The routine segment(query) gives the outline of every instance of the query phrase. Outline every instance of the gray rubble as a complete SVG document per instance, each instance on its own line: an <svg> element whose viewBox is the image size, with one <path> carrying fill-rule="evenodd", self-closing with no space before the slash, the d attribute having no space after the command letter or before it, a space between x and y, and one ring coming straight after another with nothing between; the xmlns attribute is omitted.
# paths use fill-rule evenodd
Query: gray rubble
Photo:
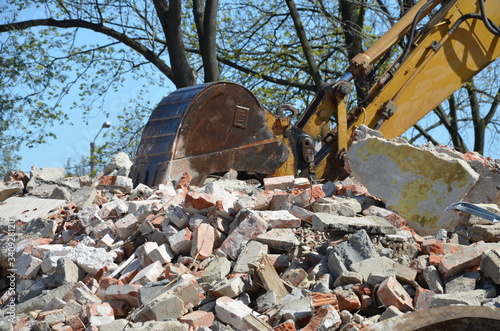
<svg viewBox="0 0 500 331"><path fill-rule="evenodd" d="M500 237L497 224L479 221L468 215L456 215L456 227L437 228L431 237L396 208L386 208L370 187L366 188L356 180L360 173L343 181L315 184L304 178L276 177L261 184L239 180L234 171L201 187L163 183L156 187L132 186L128 174L130 162L120 154L110 164L104 173L93 179L87 178L65 179L61 170L32 168L29 181L20 172L12 173L0 187L0 196L10 195L0 206L0 260L3 273L7 276L14 268L15 292L9 291L10 279L3 280L0 304L4 318L0 320L1 329L32 330L249 330L356 330L399 319L418 311L456 305L500 309ZM10 224L16 235L15 251L7 250ZM362 156L358 161L351 161L351 171L363 156L362 145L352 151ZM17 313L10 319L9 305L15 299ZM457 163L470 173L466 161ZM483 197L493 194L488 189ZM9 264L13 255L16 264Z"/></svg>

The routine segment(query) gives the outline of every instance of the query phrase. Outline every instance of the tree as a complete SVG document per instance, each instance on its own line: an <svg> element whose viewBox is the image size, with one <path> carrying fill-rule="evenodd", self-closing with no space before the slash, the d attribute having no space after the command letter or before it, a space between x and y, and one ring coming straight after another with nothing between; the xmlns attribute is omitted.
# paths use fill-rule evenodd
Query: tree
<svg viewBox="0 0 500 331"><path fill-rule="evenodd" d="M92 111L108 112L102 105L109 92L120 90L124 81L129 78L140 82L137 93L128 101L129 105L120 110L118 129L104 135L112 142L102 150L112 154L118 149L127 150L132 156L144 124L156 100L143 100L140 93L153 85L162 85L168 80L178 88L221 79L237 82L249 88L270 109L284 103L290 103L304 110L322 82L333 82L343 75L351 57L364 50L393 24L414 1L364 1L343 0L328 2L321 0L286 0L277 2L265 0L195 0L191 1L165 0L115 2L104 0L85 2L78 0L48 0L43 2L8 0L0 9L0 15L5 23L0 26L2 57L0 64L2 116L10 119L7 130L3 128L4 134L28 144L42 143L52 136L49 126L67 121L68 111L82 110L82 120L87 121ZM472 123L483 131L497 128L496 106L486 115L476 117L464 103L466 93L459 92L434 111L441 116L437 123L445 125L456 148L465 148L465 139L460 136L465 125ZM470 91L481 97L477 104L496 104L498 99L481 78L474 81ZM61 109L61 100L72 90L78 90L80 99L73 102L72 109ZM357 84L357 95L348 101L352 104L362 98L373 81L367 80ZM421 132L431 139L433 125L420 124ZM498 83L494 80L488 86L498 89ZM402 45L387 56L393 58Z"/></svg>

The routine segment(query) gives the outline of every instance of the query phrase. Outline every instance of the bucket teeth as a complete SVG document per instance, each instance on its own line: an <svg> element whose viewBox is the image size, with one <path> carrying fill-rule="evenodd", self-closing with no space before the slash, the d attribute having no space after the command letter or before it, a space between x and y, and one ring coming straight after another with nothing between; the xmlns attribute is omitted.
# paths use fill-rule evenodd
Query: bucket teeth
<svg viewBox="0 0 500 331"><path fill-rule="evenodd" d="M288 149L274 135L267 126L266 121L267 110L263 108L252 93L238 84L223 82L217 82L180 89L175 91L163 99L153 112L145 128L137 150L136 159L131 171L131 175L135 185L142 183L152 187L166 180L178 181L185 172L194 178L213 173L227 171L231 169L271 175L288 158Z"/></svg>

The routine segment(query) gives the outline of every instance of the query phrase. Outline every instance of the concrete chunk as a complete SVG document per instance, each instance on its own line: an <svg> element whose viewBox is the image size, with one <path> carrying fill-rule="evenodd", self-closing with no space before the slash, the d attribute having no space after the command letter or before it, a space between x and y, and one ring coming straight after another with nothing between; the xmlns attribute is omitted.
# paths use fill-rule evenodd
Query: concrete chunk
<svg viewBox="0 0 500 331"><path fill-rule="evenodd" d="M23 253L20 257L16 259L15 264L15 273L24 278L30 279L34 278L37 274L41 267L42 260L39 259L29 254Z"/></svg>
<svg viewBox="0 0 500 331"><path fill-rule="evenodd" d="M312 223L315 228L321 231L340 232L344 232L351 233L362 229L371 234L394 234L397 232L395 227L386 220L376 216L354 217L347 217L325 213L315 213L312 219Z"/></svg>
<svg viewBox="0 0 500 331"><path fill-rule="evenodd" d="M264 178L264 187L266 191L274 190L278 189L279 190L287 190L292 189L294 185L295 177L291 175L287 176L275 177Z"/></svg>
<svg viewBox="0 0 500 331"><path fill-rule="evenodd" d="M39 310L46 306L52 299L57 297L62 298L68 293L75 284L73 283L67 283L63 285L46 293L18 304L17 304L16 308L18 314L26 314L30 312L35 310Z"/></svg>
<svg viewBox="0 0 500 331"><path fill-rule="evenodd" d="M479 176L465 161L452 158L440 157L429 151L424 151L404 142L379 138L369 137L353 143L348 152L346 169L369 190L371 194L379 198L386 204L387 208L395 211L404 218L417 233L425 235L433 235L440 229L452 229L456 224L451 211L442 212L451 204L461 200L474 185ZM372 176L377 173L384 174L383 176Z"/></svg>
<svg viewBox="0 0 500 331"><path fill-rule="evenodd" d="M21 182L15 181L17 182L6 183L7 185L0 183L0 201L3 201L12 196L18 194L22 192L24 187L23 183Z"/></svg>
<svg viewBox="0 0 500 331"><path fill-rule="evenodd" d="M123 152L119 152L111 158L110 162L105 168L103 172L105 176L111 175L112 176L128 176L131 168L133 164L128 155Z"/></svg>
<svg viewBox="0 0 500 331"><path fill-rule="evenodd" d="M75 203L76 206L80 209L84 209L93 204L97 196L97 192L95 188L91 187L82 187L73 192L71 196L71 201Z"/></svg>
<svg viewBox="0 0 500 331"><path fill-rule="evenodd" d="M115 222L115 230L117 235L123 240L125 240L129 238L137 229L139 225L139 223L136 217L132 214L129 214L124 217L120 219Z"/></svg>
<svg viewBox="0 0 500 331"><path fill-rule="evenodd" d="M188 255L190 254L192 242L192 233L187 227L168 237L169 244L172 250L175 254Z"/></svg>
<svg viewBox="0 0 500 331"><path fill-rule="evenodd" d="M328 259L328 266L330 271L334 277L337 277L345 271L347 271L351 264L362 261L369 258L377 258L379 256L368 235L365 230L360 230L353 234L348 240L336 245L330 253Z"/></svg>
<svg viewBox="0 0 500 331"><path fill-rule="evenodd" d="M267 232L257 236L256 240L267 245L271 248L282 251L288 251L301 244L296 237L293 229L287 228L274 228Z"/></svg>
<svg viewBox="0 0 500 331"><path fill-rule="evenodd" d="M251 212L244 216L243 215L244 219L240 223L229 235L224 241L221 246L220 249L227 254L231 259L236 260L241 251L246 244L246 243L262 234L266 232L268 225L258 214Z"/></svg>
<svg viewBox="0 0 500 331"><path fill-rule="evenodd" d="M137 284L144 285L150 282L155 282L164 270L161 263L162 262L156 261L155 262L147 266L138 272L136 276L130 281L130 284Z"/></svg>
<svg viewBox="0 0 500 331"><path fill-rule="evenodd" d="M375 275L382 279L374 284L369 282L369 285L373 286L377 283L380 283L388 277L396 275L395 262L385 257L377 257L375 258L369 258L358 262L352 263L349 267L351 271L357 272L362 275L365 282L369 281L370 275Z"/></svg>
<svg viewBox="0 0 500 331"><path fill-rule="evenodd" d="M177 228L182 229L188 226L190 217L186 212L184 212L183 208L177 205L170 205L165 212L170 221L174 224Z"/></svg>
<svg viewBox="0 0 500 331"><path fill-rule="evenodd" d="M425 279L428 285L430 290L438 294L444 293L444 286L443 282L439 273L435 267L431 265L432 266L429 266L423 270L424 279Z"/></svg>
<svg viewBox="0 0 500 331"><path fill-rule="evenodd" d="M481 265L481 269L487 277L491 278L496 284L500 284L500 249L492 250L484 254L482 258Z"/></svg>
<svg viewBox="0 0 500 331"><path fill-rule="evenodd" d="M298 228L301 224L301 220L293 215L287 210L277 210L275 211L268 210L264 211L256 211L257 214L265 220L268 224L269 229L276 228Z"/></svg>
<svg viewBox="0 0 500 331"><path fill-rule="evenodd" d="M54 199L43 199L31 197L10 197L1 204L0 205L0 218L20 220L25 223L27 223L38 218L45 218L50 211L63 205L66 201Z"/></svg>
<svg viewBox="0 0 500 331"><path fill-rule="evenodd" d="M254 264L259 261L262 257L268 253L268 245L255 240L253 240L248 242L240 254L233 269L233 272L238 272L245 273L250 272L249 264Z"/></svg>
<svg viewBox="0 0 500 331"><path fill-rule="evenodd" d="M106 252L103 248L99 248L89 247L82 243L79 243L66 257L72 260L82 269L86 272L94 276L99 270L113 262L112 256Z"/></svg>
<svg viewBox="0 0 500 331"><path fill-rule="evenodd" d="M213 285L212 289L209 293L216 297L221 297L225 296L229 297L234 298L241 294L246 290L247 286L247 282L242 275L241 275L227 279L224 279L217 283Z"/></svg>
<svg viewBox="0 0 500 331"><path fill-rule="evenodd" d="M442 294L436 294L431 297L430 302L432 307L439 307L455 305L480 306L482 301L486 298L486 292L483 290L474 290L472 291L462 292L458 293Z"/></svg>
<svg viewBox="0 0 500 331"><path fill-rule="evenodd" d="M215 310L218 318L225 323L229 324L238 330L244 331L251 330L244 321L244 317L252 313L252 310L246 305L242 302L238 300L234 300L228 297L221 297L216 300Z"/></svg>
<svg viewBox="0 0 500 331"><path fill-rule="evenodd" d="M227 258L223 257L215 257L210 261L205 269L202 277L203 281L207 283L211 283L218 282L224 279L231 271L231 262Z"/></svg>

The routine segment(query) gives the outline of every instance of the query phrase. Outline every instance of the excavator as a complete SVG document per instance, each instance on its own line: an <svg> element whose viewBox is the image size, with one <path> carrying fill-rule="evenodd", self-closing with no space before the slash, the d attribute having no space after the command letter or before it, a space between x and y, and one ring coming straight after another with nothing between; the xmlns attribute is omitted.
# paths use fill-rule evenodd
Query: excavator
<svg viewBox="0 0 500 331"><path fill-rule="evenodd" d="M363 124L379 131L387 138L393 138L401 135L500 55L500 5L500 0L420 0L386 33L369 48L352 59L344 75L335 82L323 84L310 104L296 120L297 110L289 105L282 105L273 113L264 107L248 89L235 83L219 81L178 89L163 99L152 113L145 127L130 175L137 186L140 182L151 187L168 180L176 182L186 173L194 179L200 179L211 174L222 173L232 169L242 173L265 177L291 175L331 181L345 178L347 174L343 167L346 152L352 143L354 130ZM384 61L392 47L406 39L405 48L370 88L365 98L351 109L347 107L346 101L352 89L352 84L370 75Z"/></svg>

